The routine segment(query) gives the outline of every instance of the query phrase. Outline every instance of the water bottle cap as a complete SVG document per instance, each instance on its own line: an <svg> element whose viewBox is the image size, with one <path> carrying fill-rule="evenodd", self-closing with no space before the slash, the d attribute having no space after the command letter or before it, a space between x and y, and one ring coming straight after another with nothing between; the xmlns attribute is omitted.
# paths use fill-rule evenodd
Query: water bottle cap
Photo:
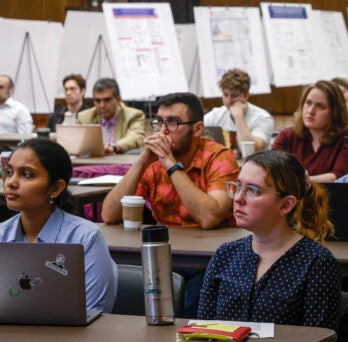
<svg viewBox="0 0 348 342"><path fill-rule="evenodd" d="M149 227L144 227L142 230L142 241L145 242L167 242L169 241L168 228L167 226L147 226Z"/></svg>

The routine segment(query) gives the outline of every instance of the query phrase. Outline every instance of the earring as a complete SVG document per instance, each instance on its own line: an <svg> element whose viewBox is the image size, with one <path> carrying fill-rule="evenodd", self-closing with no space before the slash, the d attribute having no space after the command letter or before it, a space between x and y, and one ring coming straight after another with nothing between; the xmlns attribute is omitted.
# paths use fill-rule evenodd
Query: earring
<svg viewBox="0 0 348 342"><path fill-rule="evenodd" d="M55 198L53 194L50 195L49 203L52 205L54 204L54 200Z"/></svg>

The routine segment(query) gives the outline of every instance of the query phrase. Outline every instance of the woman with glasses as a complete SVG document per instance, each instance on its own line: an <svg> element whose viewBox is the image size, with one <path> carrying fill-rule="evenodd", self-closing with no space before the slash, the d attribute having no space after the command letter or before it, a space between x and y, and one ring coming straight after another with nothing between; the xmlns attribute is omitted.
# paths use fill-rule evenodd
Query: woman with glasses
<svg viewBox="0 0 348 342"><path fill-rule="evenodd" d="M286 128L279 133L272 146L272 149L286 151L294 154L302 163L308 171L311 180L318 182L332 182L348 172L348 113L347 108L343 94L337 84L329 81L319 81L314 84L305 88L300 101L299 109L296 114L294 127Z"/></svg>
<svg viewBox="0 0 348 342"><path fill-rule="evenodd" d="M248 321L324 327L335 329L338 321L340 302L340 266L329 250L316 241L324 241L327 235L333 234L333 227L328 218L328 200L326 192L320 185L310 181L307 172L294 156L285 152L267 150L259 152L247 157L236 182L226 182L227 192L234 201L234 215L238 226L249 230L252 234L239 240L224 244L219 248L209 263L200 295L198 319Z"/></svg>

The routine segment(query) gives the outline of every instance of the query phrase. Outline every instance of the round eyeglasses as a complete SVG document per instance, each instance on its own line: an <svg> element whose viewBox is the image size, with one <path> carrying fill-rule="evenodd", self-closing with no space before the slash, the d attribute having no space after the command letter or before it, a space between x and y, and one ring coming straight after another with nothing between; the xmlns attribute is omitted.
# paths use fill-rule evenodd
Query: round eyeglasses
<svg viewBox="0 0 348 342"><path fill-rule="evenodd" d="M156 119L151 122L151 125L154 131L156 132L161 130L163 125L164 124L166 128L169 132L173 132L177 130L178 126L186 124L193 124L197 122L198 122L198 120L192 121L182 122L178 122L176 119L172 118L165 120L158 118L160 119Z"/></svg>
<svg viewBox="0 0 348 342"><path fill-rule="evenodd" d="M260 193L265 192L269 192L269 191L262 190L257 187L258 186L252 185L247 185L243 186L238 183L231 181L226 183L225 182L227 195L232 199L235 199L242 191L242 197L246 202L250 202L254 200ZM278 192L270 192L279 196L282 196L282 194Z"/></svg>

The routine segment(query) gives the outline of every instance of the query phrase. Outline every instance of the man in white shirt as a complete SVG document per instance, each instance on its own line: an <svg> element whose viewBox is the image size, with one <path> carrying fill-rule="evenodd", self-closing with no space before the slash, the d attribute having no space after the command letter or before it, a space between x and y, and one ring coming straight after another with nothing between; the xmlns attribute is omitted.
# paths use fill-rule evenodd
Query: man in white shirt
<svg viewBox="0 0 348 342"><path fill-rule="evenodd" d="M21 103L13 99L11 96L14 90L14 84L12 80L9 76L5 75L0 75L0 134L9 133L31 134L33 127L33 121L30 113L28 109Z"/></svg>
<svg viewBox="0 0 348 342"><path fill-rule="evenodd" d="M226 72L220 81L219 86L222 91L222 96L223 106L214 108L204 116L204 126L219 126L226 130L236 133L238 145L243 141L255 141L255 151L268 148L269 143L274 126L274 121L272 116L267 111L248 102L250 95L249 91L250 85L250 78L247 73L239 69L235 68Z"/></svg>

